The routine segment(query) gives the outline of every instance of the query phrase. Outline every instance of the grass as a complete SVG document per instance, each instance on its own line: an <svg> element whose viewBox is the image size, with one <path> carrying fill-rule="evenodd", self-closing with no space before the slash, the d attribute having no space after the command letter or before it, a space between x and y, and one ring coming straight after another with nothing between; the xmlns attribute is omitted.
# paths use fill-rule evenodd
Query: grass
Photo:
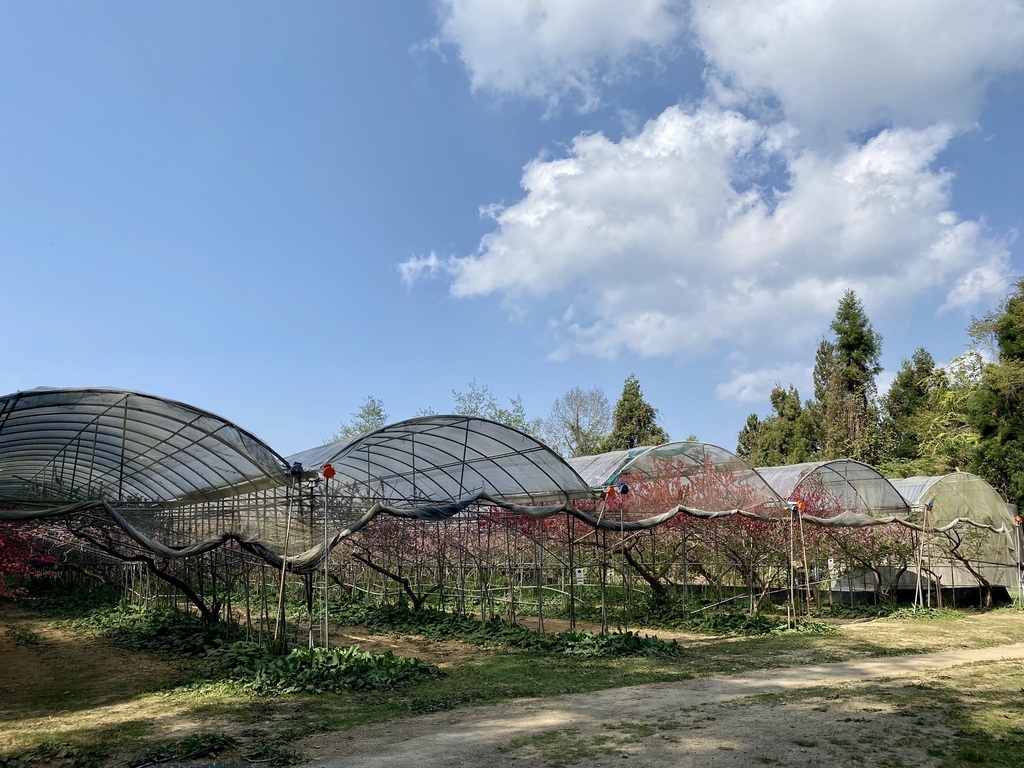
<svg viewBox="0 0 1024 768"><path fill-rule="evenodd" d="M780 633L753 637L707 637L666 655L588 656L487 645L446 667L444 675L415 680L402 687L369 692L349 691L316 695L295 693L261 696L223 679L196 676L197 669L179 656L155 656L137 649L118 652L141 661L170 658L176 671L115 690L104 689L103 670L82 664L51 678L40 678L27 690L0 703L0 768L58 765L77 768L146 763L199 751L273 765L291 765L297 760L293 742L310 734L421 714L497 703L523 697L543 697L800 664L1024 642L1024 613L1011 609L977 614L949 613L866 620L831 634ZM878 687L869 689L870 707L847 711L834 691L803 691L749 703L784 705L810 701L824 715L855 730L880 719L870 706L893 709L904 731L923 731L937 720L952 725L947 739L895 747L893 738L861 739L838 732L790 743L812 751L842 754L879 751L892 767L906 760L904 753L917 749L945 768L963 765L1007 765L1022 758L1024 731L1018 729L1018 713L1024 712L1024 679L997 664L980 666L964 679L930 680L925 687ZM654 723L611 722L595 737L571 730L554 731L507 746L512 751L523 750L555 768L592 756L615 754L654 739L678 740L686 729L708 727L709 717L695 712L686 719L666 718ZM52 652L57 647L48 630L62 625L58 619L4 617L5 636L24 653ZM80 623L68 643L87 641L98 631ZM177 737L167 730L174 721L182 726Z"/></svg>
<svg viewBox="0 0 1024 768"><path fill-rule="evenodd" d="M1017 767L1024 758L1024 672L1015 660L960 665L940 673L930 673L921 683L895 680L838 688L814 688L750 697L727 705L734 710L756 707L771 709L785 707L800 713L808 731L817 733L815 739L802 735L791 739L793 745L814 752L819 762L866 763L893 768L925 764L946 768L979 765ZM776 763L776 758L766 756L757 762Z"/></svg>
<svg viewBox="0 0 1024 768"><path fill-rule="evenodd" d="M582 736L578 729L568 729L547 731L524 739L513 740L503 751L510 753L524 751L534 759L541 761L549 768L565 768L587 758L592 758L604 754L612 754L616 748L606 738L598 737L589 738Z"/></svg>
<svg viewBox="0 0 1024 768"><path fill-rule="evenodd" d="M576 728L552 730L519 739L514 739L500 751L507 753L523 753L533 760L542 762L549 768L564 768L587 758L594 758L605 755L627 754L631 746L640 744L664 730L674 730L679 724L662 719L655 724L622 722L604 725L602 733L586 735Z"/></svg>

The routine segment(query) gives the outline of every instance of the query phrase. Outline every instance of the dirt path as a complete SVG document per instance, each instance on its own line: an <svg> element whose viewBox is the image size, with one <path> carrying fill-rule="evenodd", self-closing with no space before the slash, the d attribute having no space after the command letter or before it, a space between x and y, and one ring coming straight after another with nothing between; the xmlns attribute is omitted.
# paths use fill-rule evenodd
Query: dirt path
<svg viewBox="0 0 1024 768"><path fill-rule="evenodd" d="M518 700L503 705L435 714L313 737L298 745L310 757L308 768L376 767L434 768L439 765L485 766L493 768L531 764L599 766L622 765L624 759L656 768L715 765L724 768L780 763L801 767L850 763L851 752L866 750L854 760L864 765L937 765L952 734L920 687L925 683L958 692L971 688L976 663L1007 664L1024 658L1024 643L996 647L798 667L677 683L648 685L545 699Z"/></svg>

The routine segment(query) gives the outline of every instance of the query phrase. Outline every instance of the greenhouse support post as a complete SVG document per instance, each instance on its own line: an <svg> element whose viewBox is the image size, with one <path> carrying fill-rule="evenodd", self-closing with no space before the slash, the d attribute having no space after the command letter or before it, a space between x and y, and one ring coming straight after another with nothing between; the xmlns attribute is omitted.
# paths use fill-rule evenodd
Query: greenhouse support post
<svg viewBox="0 0 1024 768"><path fill-rule="evenodd" d="M293 476L292 493L288 494L286 505L286 516L285 537L280 575L276 625L275 626L275 642L282 644L280 650L283 651L288 642L284 631L284 596L286 571L292 512L292 503L295 492L301 479L301 466L298 471L300 476Z"/></svg>
<svg viewBox="0 0 1024 768"><path fill-rule="evenodd" d="M324 619L323 644L325 648L329 647L329 560L328 539L328 504L331 475L333 475L333 470L328 474L329 463L323 468L324 478L324 498L323 505L324 527L324 601L323 605Z"/></svg>

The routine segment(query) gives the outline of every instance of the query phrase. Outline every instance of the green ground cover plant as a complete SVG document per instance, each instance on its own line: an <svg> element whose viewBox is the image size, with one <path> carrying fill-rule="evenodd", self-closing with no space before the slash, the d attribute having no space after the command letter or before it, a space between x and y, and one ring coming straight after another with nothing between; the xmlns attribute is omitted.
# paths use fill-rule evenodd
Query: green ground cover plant
<svg viewBox="0 0 1024 768"><path fill-rule="evenodd" d="M390 634L415 635L436 639L457 639L483 646L501 646L550 654L562 654L575 657L613 656L673 656L681 652L677 642L665 641L653 635L641 635L635 632L611 632L601 635L588 630L568 630L556 633L543 634L498 617L486 621L464 614L447 612L434 608L411 609L402 605L379 605L349 601L337 601L331 605L331 617L340 624L359 626Z"/></svg>
<svg viewBox="0 0 1024 768"><path fill-rule="evenodd" d="M720 605L698 597L669 596L657 599L642 597L634 599L629 618L632 626L655 630L667 630L721 636L757 636L787 632L828 633L834 630L832 626L815 619L800 617L792 618L769 608L752 613L740 609L732 605ZM600 620L600 614L592 609L577 612L577 619ZM565 618L567 612L561 611L558 615Z"/></svg>
<svg viewBox="0 0 1024 768"><path fill-rule="evenodd" d="M188 656L204 655L208 650L239 640L245 635L243 628L231 622L204 623L198 616L173 608L149 608L122 601L112 608L98 608L83 616L67 620L67 626L73 630L85 630L95 632L119 647L139 651L176 653Z"/></svg>
<svg viewBox="0 0 1024 768"><path fill-rule="evenodd" d="M347 691L375 691L400 687L421 677L441 674L439 668L416 659L398 656L390 652L379 654L361 651L355 646L344 648L295 648L283 656L275 654L253 643L239 642L210 651L207 658L214 662L216 669L229 680L239 684L246 690L259 695L270 695L294 693L341 693Z"/></svg>

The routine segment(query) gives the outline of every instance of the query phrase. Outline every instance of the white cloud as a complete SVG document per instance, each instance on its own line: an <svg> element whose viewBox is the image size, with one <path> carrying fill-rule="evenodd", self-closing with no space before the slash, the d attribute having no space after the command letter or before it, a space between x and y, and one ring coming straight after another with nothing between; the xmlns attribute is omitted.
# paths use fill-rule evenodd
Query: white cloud
<svg viewBox="0 0 1024 768"><path fill-rule="evenodd" d="M400 264L398 268L402 283L408 287L412 286L422 278L434 277L444 269L444 263L434 251L427 256L416 256Z"/></svg>
<svg viewBox="0 0 1024 768"><path fill-rule="evenodd" d="M800 367L776 364L821 334L845 288L854 288L871 314L931 302L937 313L967 307L1005 291L1012 238L992 237L982 220L963 219L952 207L953 173L939 165L940 154L975 121L989 85L999 76L1024 69L1024 0L861 0L851 3L799 0L725 0L691 4L685 21L677 0L523 0L438 0L442 27L434 43L456 48L476 90L545 100L551 106L569 97L584 111L599 104L601 85L641 57L660 56L688 36L706 59L707 100L697 107L671 107L618 141L599 133L579 134L562 157L538 156L523 169L521 200L480 209L495 225L471 256L412 258L400 267L407 285L422 276L444 277L454 297L497 296L514 319L542 314L554 360L582 353L611 358L622 352L693 359L711 351L734 355L745 362L717 391L720 399L762 401L776 381L793 381Z"/></svg>
<svg viewBox="0 0 1024 768"><path fill-rule="evenodd" d="M766 401L775 385L779 384L784 387L795 386L805 400L809 397L812 378L812 367L800 364L771 367L754 371L735 371L730 380L720 383L716 389L716 396L719 400L743 403L757 403Z"/></svg>
<svg viewBox="0 0 1024 768"><path fill-rule="evenodd" d="M459 57L469 72L472 89L540 99L552 103L570 95L582 110L593 109L599 102L599 82L603 67L618 65L634 57L652 55L671 47L685 25L681 0L439 0L441 27L436 44L456 46Z"/></svg>
<svg viewBox="0 0 1024 768"><path fill-rule="evenodd" d="M578 352L608 357L626 349L642 355L692 358L710 350L771 348L782 352L820 334L847 286L863 297L868 310L904 306L924 295L950 293L949 305L967 302L981 271L990 284L1006 274L1008 255L1004 245L987 238L979 222L962 220L951 209L951 174L933 165L954 133L947 127L885 131L864 145L850 144L834 155L801 148L798 135L783 127L766 127L737 113L706 105L690 110L670 107L638 134L615 142L600 134L578 135L565 157L532 160L523 174L524 198L493 213L496 227L471 256L450 259L443 264L454 297L498 295L518 314L530 309L550 315L555 358ZM789 180L786 190L763 189L751 183L761 169L773 169ZM403 271L437 270L439 263L407 261Z"/></svg>
<svg viewBox="0 0 1024 768"><path fill-rule="evenodd" d="M974 306L984 298L991 296L998 296L1006 293L1009 267L1009 258L1005 248L1001 249L994 243L984 241L981 247L986 247L990 252L980 265L960 277L947 295L945 303L938 310L944 312L954 308ZM980 238L980 227L975 225L967 229L966 236L976 241Z"/></svg>
<svg viewBox="0 0 1024 768"><path fill-rule="evenodd" d="M972 123L987 84L1000 74L1024 67L1024 5L1018 0L987 0L978 3L961 0L860 0L856 2L808 2L804 0L716 0L712 3L693 3L692 23L699 45L711 63L712 86L720 99L744 102L766 96L777 98L789 120L807 128L823 126L841 131L867 128L881 123L922 127L939 122Z"/></svg>

